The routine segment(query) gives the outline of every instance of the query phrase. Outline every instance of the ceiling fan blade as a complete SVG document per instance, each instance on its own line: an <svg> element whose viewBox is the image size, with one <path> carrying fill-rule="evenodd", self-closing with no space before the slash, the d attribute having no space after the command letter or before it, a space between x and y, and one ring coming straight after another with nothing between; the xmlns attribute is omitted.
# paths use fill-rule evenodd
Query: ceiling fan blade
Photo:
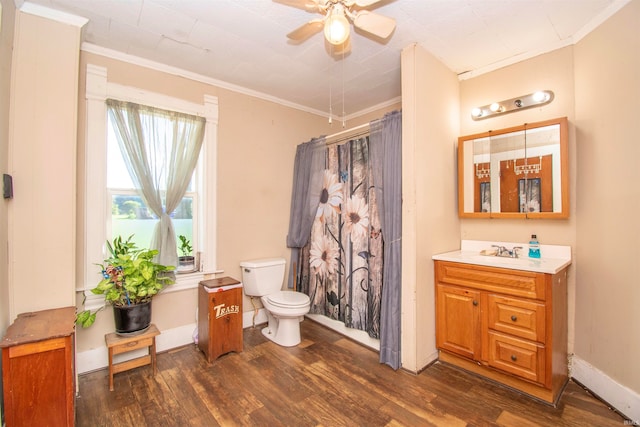
<svg viewBox="0 0 640 427"><path fill-rule="evenodd" d="M301 9L310 12L318 12L320 11L318 3L318 0L273 0L274 2Z"/></svg>
<svg viewBox="0 0 640 427"><path fill-rule="evenodd" d="M358 12L353 22L355 27L363 31L382 39L386 39L393 33L396 24L394 19L367 11L362 10Z"/></svg>
<svg viewBox="0 0 640 427"><path fill-rule="evenodd" d="M365 8L373 5L381 1L382 0L356 0L355 3L356 6L361 8Z"/></svg>
<svg viewBox="0 0 640 427"><path fill-rule="evenodd" d="M302 42L306 40L323 29L324 23L322 19L316 19L311 21L310 21L289 33L287 36L290 39L296 42Z"/></svg>

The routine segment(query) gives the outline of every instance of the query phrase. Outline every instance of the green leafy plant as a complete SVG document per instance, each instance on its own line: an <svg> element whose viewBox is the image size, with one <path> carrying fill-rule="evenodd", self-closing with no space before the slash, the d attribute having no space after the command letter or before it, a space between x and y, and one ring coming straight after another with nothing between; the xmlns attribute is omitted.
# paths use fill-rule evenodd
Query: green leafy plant
<svg viewBox="0 0 640 427"><path fill-rule="evenodd" d="M175 282L173 276L168 273L174 270L174 266L164 266L153 261L154 257L158 254L158 250L141 249L137 248L135 243L131 241L133 234L125 241L119 236L111 242L107 241L107 247L111 256L104 260L104 264L99 264L103 278L95 288L91 289L92 294L105 294L105 301L116 306L123 306L139 304L149 301L165 287ZM97 311L85 310L77 315L76 322L83 327L90 327L95 321Z"/></svg>
<svg viewBox="0 0 640 427"><path fill-rule="evenodd" d="M179 235L180 242L181 246L180 247L180 251L182 252L183 256L190 256L192 252L193 248L192 248L190 240L185 236L183 235Z"/></svg>

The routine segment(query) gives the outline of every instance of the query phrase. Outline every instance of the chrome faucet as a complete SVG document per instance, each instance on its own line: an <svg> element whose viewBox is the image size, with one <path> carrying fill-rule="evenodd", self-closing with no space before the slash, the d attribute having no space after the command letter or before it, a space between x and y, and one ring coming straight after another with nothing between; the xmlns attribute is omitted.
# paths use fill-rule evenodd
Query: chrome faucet
<svg viewBox="0 0 640 427"><path fill-rule="evenodd" d="M496 245L492 245L492 247L497 248L496 255L494 256L503 257L519 258L520 252L518 252L524 248L520 246L516 246L511 249L511 250L503 246Z"/></svg>

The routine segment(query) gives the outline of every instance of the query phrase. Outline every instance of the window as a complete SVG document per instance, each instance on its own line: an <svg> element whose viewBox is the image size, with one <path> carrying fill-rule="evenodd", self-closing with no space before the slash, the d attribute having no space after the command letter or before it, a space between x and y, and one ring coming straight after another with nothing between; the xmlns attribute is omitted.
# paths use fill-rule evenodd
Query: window
<svg viewBox="0 0 640 427"><path fill-rule="evenodd" d="M100 277L96 264L100 264L106 257L105 241L116 235L127 237L133 233L140 247L148 247L150 243L149 236L157 220L148 211L132 185L128 172L117 163L123 164L124 160L112 158L121 156L115 138L110 136L111 131L107 112L106 99L111 98L199 116L206 118L205 135L198 165L186 194L173 216L176 234L183 234L190 238L194 251L200 253L202 272L177 275L177 283L168 288L166 292L173 292L196 287L205 274L216 272L216 155L218 110L216 97L204 95L202 105L160 94L107 82L107 69L88 64L86 81L87 127L85 141L84 188L81 192L84 199L83 223L85 228L81 232L84 258L78 271L78 291L85 291L88 307L96 298L95 305L101 304L102 296L95 296L87 291L95 286Z"/></svg>
<svg viewBox="0 0 640 427"><path fill-rule="evenodd" d="M115 135L116 130L115 125L108 115L107 158L107 204L108 210L107 239L111 240L118 236L127 237L133 235L133 241L141 248L150 246L155 226L158 222L158 218L146 205L143 199L138 193L128 171ZM183 235L192 242L194 256L198 251L198 244L197 234L199 218L197 207L201 189L197 176L202 167L197 167L193 177L181 202L171 215L176 235L176 241L179 242L178 236ZM199 163L203 160L201 153ZM167 182L163 178L162 183Z"/></svg>

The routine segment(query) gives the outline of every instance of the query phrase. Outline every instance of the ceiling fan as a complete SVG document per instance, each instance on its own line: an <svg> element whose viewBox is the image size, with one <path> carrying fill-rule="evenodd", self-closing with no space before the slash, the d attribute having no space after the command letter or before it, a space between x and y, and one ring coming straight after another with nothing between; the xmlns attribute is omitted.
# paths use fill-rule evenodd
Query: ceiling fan
<svg viewBox="0 0 640 427"><path fill-rule="evenodd" d="M305 10L312 13L320 13L324 17L312 20L286 35L293 42L300 43L306 40L318 32L324 29L324 34L327 41L334 46L348 47L350 32L350 22L366 36L377 41L383 42L390 37L396 26L394 19L367 10L386 0L273 0L273 1Z"/></svg>

